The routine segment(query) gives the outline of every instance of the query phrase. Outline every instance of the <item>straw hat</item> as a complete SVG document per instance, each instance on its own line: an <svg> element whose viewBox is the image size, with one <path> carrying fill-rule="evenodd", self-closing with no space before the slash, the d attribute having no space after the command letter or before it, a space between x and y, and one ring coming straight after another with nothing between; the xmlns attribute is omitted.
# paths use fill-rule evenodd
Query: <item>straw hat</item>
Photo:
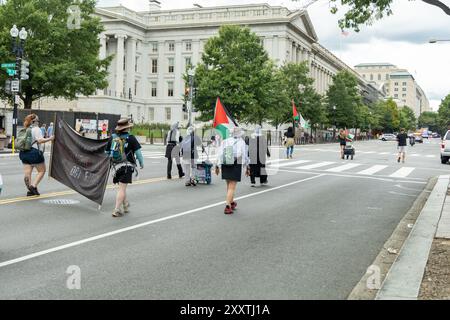
<svg viewBox="0 0 450 320"><path fill-rule="evenodd" d="M133 127L133 123L130 122L128 118L121 118L117 123L115 130L120 132L130 128Z"/></svg>

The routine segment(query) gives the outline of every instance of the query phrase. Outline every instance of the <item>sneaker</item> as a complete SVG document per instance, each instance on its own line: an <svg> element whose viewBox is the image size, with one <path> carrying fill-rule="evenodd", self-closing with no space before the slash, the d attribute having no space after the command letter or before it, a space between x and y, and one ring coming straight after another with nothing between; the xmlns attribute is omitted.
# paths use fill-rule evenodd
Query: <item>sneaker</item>
<svg viewBox="0 0 450 320"><path fill-rule="evenodd" d="M401 159L399 158L398 158L397 161L399 164Z"/></svg>
<svg viewBox="0 0 450 320"><path fill-rule="evenodd" d="M32 191L28 191L27 193L27 197L35 196L35 195Z"/></svg>
<svg viewBox="0 0 450 320"><path fill-rule="evenodd" d="M261 181L261 185L267 185L268 183L267 179L266 181L262 182Z"/></svg>
<svg viewBox="0 0 450 320"><path fill-rule="evenodd" d="M121 209L114 209L113 213L112 214L113 217L119 217L123 216L123 213L119 210Z"/></svg>
<svg viewBox="0 0 450 320"><path fill-rule="evenodd" d="M231 209L234 210L236 209L237 205L237 204L235 201L231 203Z"/></svg>
<svg viewBox="0 0 450 320"><path fill-rule="evenodd" d="M184 177L186 175L183 173L179 175L179 177L180 179Z"/></svg>
<svg viewBox="0 0 450 320"><path fill-rule="evenodd" d="M185 185L187 187L192 185L190 181L188 182L186 182Z"/></svg>
<svg viewBox="0 0 450 320"><path fill-rule="evenodd" d="M125 213L129 213L129 209L130 205L129 201L127 201L123 203L123 212Z"/></svg>
<svg viewBox="0 0 450 320"><path fill-rule="evenodd" d="M167 176L168 181L169 180L173 178L171 176Z"/></svg>
<svg viewBox="0 0 450 320"><path fill-rule="evenodd" d="M251 187L256 187L255 183L251 183Z"/></svg>
<svg viewBox="0 0 450 320"><path fill-rule="evenodd" d="M233 214L233 212L232 208L228 205L227 204L224 210L224 214Z"/></svg>

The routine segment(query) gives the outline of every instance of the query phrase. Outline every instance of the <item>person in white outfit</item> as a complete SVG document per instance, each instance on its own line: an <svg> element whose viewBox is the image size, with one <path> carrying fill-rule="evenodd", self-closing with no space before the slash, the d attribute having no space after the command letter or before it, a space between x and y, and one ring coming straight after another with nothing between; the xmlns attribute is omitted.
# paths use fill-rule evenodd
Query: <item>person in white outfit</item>
<svg viewBox="0 0 450 320"><path fill-rule="evenodd" d="M236 127L232 129L230 138L223 140L217 154L217 161L215 170L217 175L222 171L222 179L226 180L227 188L226 205L224 211L225 214L232 214L236 208L238 204L234 201L234 197L237 185L241 180L243 165L246 170L246 176L249 176L249 166L248 148L243 138L242 139L243 133L239 127Z"/></svg>
<svg viewBox="0 0 450 320"><path fill-rule="evenodd" d="M181 144L181 148L183 160L184 170L186 181L185 186L195 186L196 184L194 177L195 172L194 171L196 164L197 160L199 157L197 149L198 147L202 147L202 152L204 152L204 147L203 147L201 138L195 134L195 129L191 125L187 130L187 135L183 140Z"/></svg>

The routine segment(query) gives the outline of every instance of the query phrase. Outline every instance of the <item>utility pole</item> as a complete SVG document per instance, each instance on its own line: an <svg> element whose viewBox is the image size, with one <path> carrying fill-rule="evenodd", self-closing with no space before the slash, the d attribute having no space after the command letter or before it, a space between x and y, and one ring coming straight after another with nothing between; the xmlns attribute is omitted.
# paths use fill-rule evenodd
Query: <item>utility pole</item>
<svg viewBox="0 0 450 320"><path fill-rule="evenodd" d="M193 125L192 116L192 110L193 106L192 104L193 96L193 92L194 80L195 70L192 68L191 67L188 71L189 87L189 94L187 103L188 119L188 127L192 125Z"/></svg>

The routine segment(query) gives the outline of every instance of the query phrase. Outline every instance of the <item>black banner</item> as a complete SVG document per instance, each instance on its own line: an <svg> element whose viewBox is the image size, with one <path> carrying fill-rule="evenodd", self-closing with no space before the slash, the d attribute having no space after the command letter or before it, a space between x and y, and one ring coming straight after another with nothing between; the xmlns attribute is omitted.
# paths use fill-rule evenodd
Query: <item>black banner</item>
<svg viewBox="0 0 450 320"><path fill-rule="evenodd" d="M53 143L49 175L53 178L84 196L100 205L102 204L110 170L110 162L105 150L108 140L94 140L81 136L62 119L57 117L55 125L55 140Z"/></svg>

